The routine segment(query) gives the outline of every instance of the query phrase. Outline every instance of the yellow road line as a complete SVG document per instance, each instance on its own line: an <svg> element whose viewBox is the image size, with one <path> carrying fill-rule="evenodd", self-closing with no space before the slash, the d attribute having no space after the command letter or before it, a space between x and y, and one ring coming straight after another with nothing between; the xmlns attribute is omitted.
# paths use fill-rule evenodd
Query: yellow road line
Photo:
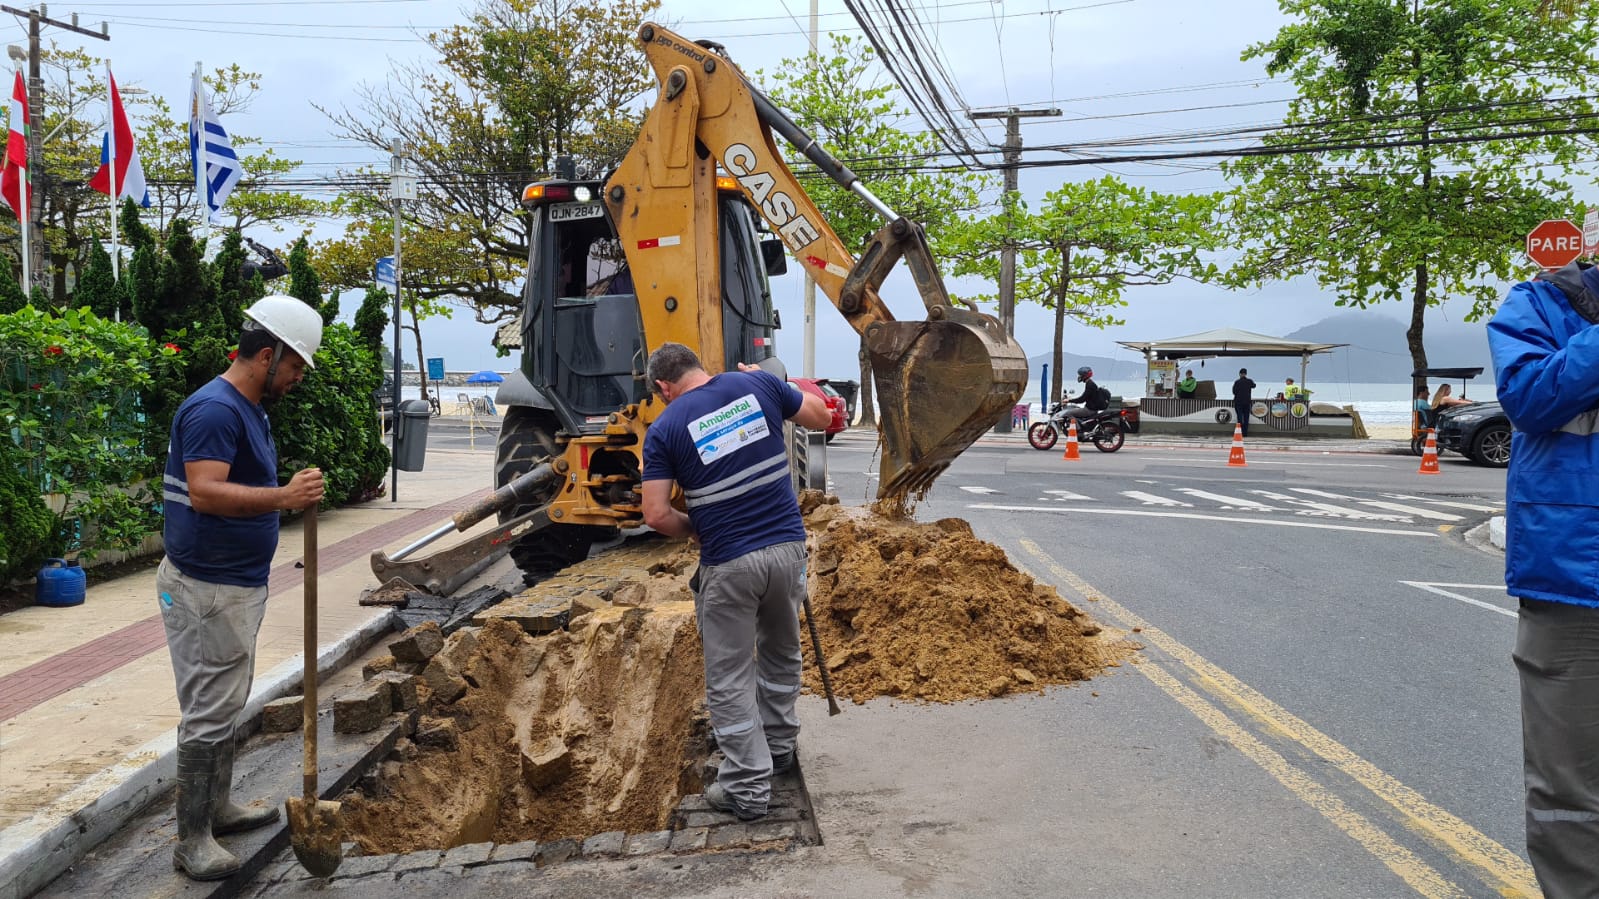
<svg viewBox="0 0 1599 899"><path fill-rule="evenodd" d="M1429 897L1463 897L1468 894L1391 837L1358 812L1350 808L1330 790L1301 770L1157 664L1145 662L1133 666L1223 738L1353 839L1420 894Z"/></svg>
<svg viewBox="0 0 1599 899"><path fill-rule="evenodd" d="M1045 564L1053 574L1085 598L1097 597L1098 605L1127 629L1140 628L1140 636L1192 670L1209 691L1255 718L1265 726L1283 734L1329 762L1398 811L1413 830L1482 875L1502 896L1541 896L1532 867L1519 856L1354 753L1346 747L1272 701L1103 594L1074 573L1059 565L1034 542L1023 538L1021 546Z"/></svg>

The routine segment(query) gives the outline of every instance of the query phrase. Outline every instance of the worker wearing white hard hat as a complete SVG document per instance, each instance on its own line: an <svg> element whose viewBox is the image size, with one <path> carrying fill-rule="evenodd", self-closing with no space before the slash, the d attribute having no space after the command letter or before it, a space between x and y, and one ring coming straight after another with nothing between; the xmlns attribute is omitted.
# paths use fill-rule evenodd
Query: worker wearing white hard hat
<svg viewBox="0 0 1599 899"><path fill-rule="evenodd" d="M164 558L155 583L182 712L178 732L177 866L196 880L224 879L239 870L239 860L213 837L261 827L277 821L276 800L263 806L241 806L230 801L236 729L251 686L258 630L264 613L268 575L278 541L280 511L312 508L323 498L323 476L315 467L296 472L285 486L279 483L277 453L263 401L279 399L300 382L322 340L322 319L315 309L295 298L273 294L252 305L231 367L187 398L174 415L163 482Z"/></svg>

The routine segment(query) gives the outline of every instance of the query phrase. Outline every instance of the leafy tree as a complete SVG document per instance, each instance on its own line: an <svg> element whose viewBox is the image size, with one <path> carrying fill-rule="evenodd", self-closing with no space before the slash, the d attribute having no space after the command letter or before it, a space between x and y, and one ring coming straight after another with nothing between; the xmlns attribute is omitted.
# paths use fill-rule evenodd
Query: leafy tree
<svg viewBox="0 0 1599 899"><path fill-rule="evenodd" d="M776 70L756 72L772 100L838 158L853 166L880 199L903 216L923 224L935 249L941 247L941 230L982 205L981 191L994 186L993 179L965 174L915 172L916 166L938 152L936 135L905 132L895 124L908 116L898 97L899 90L875 64L875 53L863 39L833 34L831 54L784 60ZM846 247L858 250L885 224L866 204L805 161L798 151L779 143L800 182ZM872 427L876 422L869 360L863 338L859 349L861 423Z"/></svg>
<svg viewBox="0 0 1599 899"><path fill-rule="evenodd" d="M18 275L14 272L9 259L0 254L0 314L9 314L17 312L29 304L29 299L22 289Z"/></svg>
<svg viewBox="0 0 1599 899"><path fill-rule="evenodd" d="M515 286L526 265L529 221L517 205L523 185L552 173L556 156L572 155L581 169L597 177L618 162L638 130L634 102L655 84L636 42L636 27L660 6L657 0L482 0L467 22L427 36L438 59L398 64L382 84L362 87L355 108L324 109L340 135L387 153L395 136L409 145L411 165L421 177L420 200L404 204L404 217L413 227L406 235L406 289L416 293L419 312L445 299L470 307L479 321L493 324L519 312L520 295ZM371 246L388 227L377 222L387 217L388 203L381 190L367 190L341 197L341 210L357 221L343 242L359 249L345 253L362 273L391 249ZM329 282L353 288L370 280L370 275L334 277Z"/></svg>
<svg viewBox="0 0 1599 899"><path fill-rule="evenodd" d="M373 353L385 356L384 367L389 367L392 356L383 346L389 323L390 294L370 284L366 289L364 299L354 317L353 328L360 343Z"/></svg>
<svg viewBox="0 0 1599 899"><path fill-rule="evenodd" d="M1045 196L1037 213L1031 213L1018 199L994 216L970 220L952 231L947 241L954 272L997 282L1000 268L999 250L1008 240L1016 249L1016 301L1037 303L1055 311L1051 398L1062 400L1064 324L1068 316L1096 328L1120 323L1113 310L1127 304L1123 294L1128 287L1165 284L1182 277L1205 281L1219 276L1214 264L1205 260L1205 251L1216 249L1220 240L1214 219L1221 199L1218 195L1164 195L1129 185L1112 175L1094 181L1065 184ZM993 295L979 295L968 300L992 301Z"/></svg>
<svg viewBox="0 0 1599 899"><path fill-rule="evenodd" d="M1533 0L1281 0L1281 9L1296 20L1270 40L1247 48L1244 59L1263 59L1268 74L1290 78L1298 90L1279 129L1265 136L1264 147L1284 153L1246 157L1226 165L1227 174L1243 183L1229 209L1246 250L1230 278L1240 284L1307 274L1338 293L1338 304L1364 308L1386 300L1410 300L1408 344L1415 367L1428 364L1423 338L1426 309L1451 295L1470 297L1473 318L1492 311L1505 281L1519 272L1522 237L1537 222L1575 206L1562 172L1590 158L1593 142L1585 135L1599 89L1599 62L1593 57L1598 11L1590 4L1572 5L1569 15L1542 16L1549 4Z"/></svg>
<svg viewBox="0 0 1599 899"><path fill-rule="evenodd" d="M180 215L198 219L200 209L196 193L189 146L187 94L177 116L166 99L151 94L140 97L136 140L150 189L152 204L150 213L163 233ZM327 213L327 203L298 191L274 189L271 182L298 169L301 161L283 158L269 148L261 148L261 139L233 131L234 118L224 122L229 128L229 138L246 175L228 197L218 215L228 228L239 229L265 224L274 226L319 217ZM233 64L201 75L217 116L235 116L246 111L261 88L261 76Z"/></svg>
<svg viewBox="0 0 1599 899"><path fill-rule="evenodd" d="M109 319L126 318L121 313L131 311L125 302L126 294L118 288L112 272L110 256L99 241L94 240L88 250L88 264L79 279L72 297L72 305L81 307L86 306L102 318Z"/></svg>

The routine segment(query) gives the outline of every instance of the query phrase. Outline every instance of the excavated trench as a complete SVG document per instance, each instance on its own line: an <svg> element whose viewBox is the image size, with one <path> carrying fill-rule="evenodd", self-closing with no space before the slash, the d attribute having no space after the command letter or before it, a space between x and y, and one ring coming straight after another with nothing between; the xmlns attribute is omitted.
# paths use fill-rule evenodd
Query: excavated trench
<svg viewBox="0 0 1599 899"><path fill-rule="evenodd" d="M484 843L580 839L612 831L641 834L672 829L680 801L703 790L700 773L711 751L703 708L702 660L687 581L697 554L685 545L657 544L650 558L619 563L588 560L570 580L585 584L589 600L574 601L570 629L531 637L515 611L452 635L422 678L423 717L412 740L405 740L344 799L344 821L366 855ZM860 702L880 696L937 702L993 697L1089 679L1138 648L1102 632L1089 617L1009 563L1003 550L975 538L966 522L951 518L928 524L891 519L809 492L801 499L811 543L810 591L830 675L840 696ZM823 689L807 638L804 679L809 693Z"/></svg>

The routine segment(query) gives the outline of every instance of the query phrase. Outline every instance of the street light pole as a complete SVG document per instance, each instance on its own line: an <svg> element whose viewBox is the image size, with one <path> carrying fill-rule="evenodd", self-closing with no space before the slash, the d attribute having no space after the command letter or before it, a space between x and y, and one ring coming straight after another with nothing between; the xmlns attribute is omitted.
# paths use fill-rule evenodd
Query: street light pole
<svg viewBox="0 0 1599 899"><path fill-rule="evenodd" d="M393 407L390 420L392 446L391 459L391 502L397 502L397 484L399 445L402 411L401 290L402 281L401 197L402 193L401 176L403 163L404 143L401 138L393 138L391 146L391 197L394 269L393 335Z"/></svg>

